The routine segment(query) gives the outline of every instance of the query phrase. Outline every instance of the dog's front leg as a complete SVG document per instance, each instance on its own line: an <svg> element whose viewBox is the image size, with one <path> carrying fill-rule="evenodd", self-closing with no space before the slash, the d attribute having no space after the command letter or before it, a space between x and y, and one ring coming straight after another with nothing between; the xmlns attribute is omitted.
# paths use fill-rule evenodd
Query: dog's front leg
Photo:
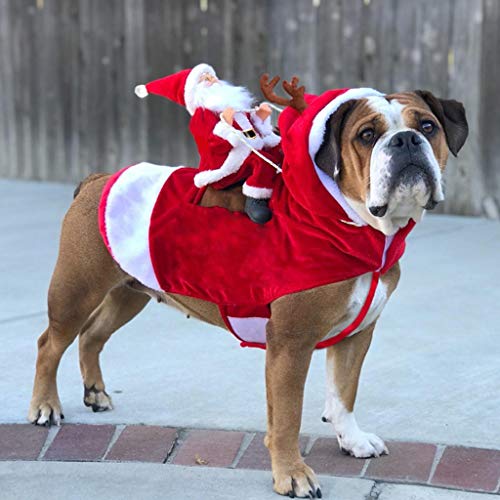
<svg viewBox="0 0 500 500"><path fill-rule="evenodd" d="M377 457L388 452L384 442L376 435L362 431L359 427L353 412L361 368L366 354L370 345L375 324L356 334L327 349L326 372L327 370L327 385L325 409L322 420L331 422L336 433L340 448L346 453L358 458Z"/></svg>
<svg viewBox="0 0 500 500"><path fill-rule="evenodd" d="M268 409L268 431L265 441L271 456L274 489L278 494L301 497L320 498L321 494L318 482L312 470L304 462L299 451L299 435L301 420L304 386L314 346L311 340L304 342L300 335L282 331L275 331L271 320L268 327L266 361L266 382Z"/></svg>

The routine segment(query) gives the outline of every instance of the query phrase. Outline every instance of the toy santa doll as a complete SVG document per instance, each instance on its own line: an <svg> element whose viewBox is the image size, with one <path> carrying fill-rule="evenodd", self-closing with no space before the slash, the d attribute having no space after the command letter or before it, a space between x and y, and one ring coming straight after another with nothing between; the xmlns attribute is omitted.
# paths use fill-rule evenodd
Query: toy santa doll
<svg viewBox="0 0 500 500"><path fill-rule="evenodd" d="M272 194L276 171L272 164L281 164L282 156L280 144L280 137L273 132L270 118L271 108L265 102L256 108L252 108L254 99L247 89L219 80L213 68L207 64L199 64L191 69L186 69L135 88L135 93L142 98L150 94L163 96L185 107L192 117L189 126L197 145L200 157L199 172L194 178L195 185L200 188L209 185L216 189L223 189L243 182L242 192L246 197L245 210L251 220L260 224L266 223L273 216L267 204Z"/></svg>

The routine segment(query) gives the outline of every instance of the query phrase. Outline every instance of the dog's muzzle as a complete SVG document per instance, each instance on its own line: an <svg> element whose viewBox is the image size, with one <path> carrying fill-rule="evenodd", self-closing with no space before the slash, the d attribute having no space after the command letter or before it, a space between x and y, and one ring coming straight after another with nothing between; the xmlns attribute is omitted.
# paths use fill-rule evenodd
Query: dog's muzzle
<svg viewBox="0 0 500 500"><path fill-rule="evenodd" d="M391 158L389 169L391 179L390 188L391 193L399 189L407 192L409 196L420 199L428 199L423 208L429 209L433 209L437 203L433 198L433 194L435 190L437 181L429 157L427 156L423 137L414 131L405 131L397 133L393 136L387 145L386 151Z"/></svg>

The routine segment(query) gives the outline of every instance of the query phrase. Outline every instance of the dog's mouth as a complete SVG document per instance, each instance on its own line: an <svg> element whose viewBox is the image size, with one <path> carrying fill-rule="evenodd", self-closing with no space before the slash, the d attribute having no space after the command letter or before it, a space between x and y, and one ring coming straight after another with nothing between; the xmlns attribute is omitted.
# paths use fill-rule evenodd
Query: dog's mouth
<svg viewBox="0 0 500 500"><path fill-rule="evenodd" d="M441 200L437 193L439 193L438 182L430 168L425 165L414 163L410 163L396 170L390 179L386 197L387 203L368 205L369 212L374 216L380 218L403 207L409 208L412 206L428 210L433 210Z"/></svg>
<svg viewBox="0 0 500 500"><path fill-rule="evenodd" d="M394 186L412 187L422 183L425 189L430 190L433 188L433 177L428 167L420 164L410 163L401 169L394 175L393 180Z"/></svg>
<svg viewBox="0 0 500 500"><path fill-rule="evenodd" d="M394 190L405 193L412 198L424 209L431 210L435 208L439 201L433 196L437 189L436 185L437 181L430 168L426 165L410 163L399 172L395 179L395 183Z"/></svg>

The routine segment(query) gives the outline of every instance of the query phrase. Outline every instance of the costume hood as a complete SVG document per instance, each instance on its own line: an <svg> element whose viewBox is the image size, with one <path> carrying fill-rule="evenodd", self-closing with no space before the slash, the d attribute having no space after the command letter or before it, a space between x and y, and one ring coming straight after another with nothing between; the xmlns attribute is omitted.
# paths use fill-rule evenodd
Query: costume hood
<svg viewBox="0 0 500 500"><path fill-rule="evenodd" d="M364 88L348 89L344 88L327 91L319 96L306 95L307 108L301 113L289 107L282 112L279 119L279 127L282 138L282 145L285 156L282 175L285 183L295 201L302 206L316 215L330 217L337 215L344 219L350 219L358 225L367 225L349 205L342 194L336 182L315 164L314 159L323 141L327 122L332 115L347 101L374 96L383 96L383 94L371 88Z"/></svg>

